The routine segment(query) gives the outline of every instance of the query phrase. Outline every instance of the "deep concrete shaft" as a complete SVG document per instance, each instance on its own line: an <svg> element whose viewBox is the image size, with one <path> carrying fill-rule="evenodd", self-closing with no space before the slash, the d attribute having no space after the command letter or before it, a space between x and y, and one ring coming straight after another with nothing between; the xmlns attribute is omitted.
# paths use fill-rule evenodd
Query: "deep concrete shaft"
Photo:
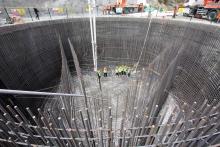
<svg viewBox="0 0 220 147"><path fill-rule="evenodd" d="M123 91L122 97L128 92L128 106L130 106L126 112L120 111L120 122L117 128L121 130L115 135L117 144L128 144L132 146L135 144L146 145L161 143L174 142L179 139L185 141L191 137L200 137L206 134L196 127L204 125L203 119L204 115L212 121L206 122L208 127L213 122L217 122L219 116L213 117L208 117L216 111L214 107L219 108L220 88L219 84L220 78L220 54L219 50L220 44L220 30L218 26L168 20L164 19L152 19L150 26L149 19L143 18L113 17L105 17L97 19L98 68L108 67L110 69L117 65L123 65L134 66L140 58L138 71L135 77L136 82L129 88ZM68 75L64 76L64 72L70 68L72 75L76 75L68 40L70 38L79 60L84 75L88 76L93 67L89 21L88 18L73 18L75 19L49 21L4 27L0 28L0 68L2 69L0 73L1 87L12 89L31 90L42 90L46 88L46 91L67 90L61 86L63 85L67 87ZM39 107L44 108L45 100L20 98L14 98L23 107L30 107L34 112ZM63 113L60 109L62 107L60 103L54 103L50 103L48 112L50 117L55 115L55 118ZM176 110L171 118L169 114L169 121L166 117L165 113L169 105L169 99L178 104L178 110L174 106L169 112ZM134 136L149 134L154 134L159 132L164 134L174 133L165 137L158 136L139 139ZM136 127L149 126L149 130L144 129L127 133L123 127L127 125L131 128ZM61 60L61 56L59 40L60 35L66 58ZM174 122L174 127L167 126L160 128L156 126L165 122ZM80 115L76 117L79 128L88 129L89 127L79 121ZM99 137L97 130L93 134L88 132L89 138ZM93 74L86 83L91 85L91 80L96 81ZM103 117L103 127L107 126L108 118ZM186 132L191 127L195 127L196 132ZM82 109L84 104L78 101L77 106ZM53 104L56 108L58 113L54 113L51 106ZM193 145L196 143L205 144L200 142L192 141L187 145ZM94 110L91 104L89 108L91 116ZM130 139L119 139L127 135L131 135ZM68 84L77 87L78 83L76 82ZM177 123L184 121L183 128ZM67 101L66 105L70 105L75 102ZM212 143L219 135L211 140L207 139ZM115 94L113 90L111 95L110 93L106 98ZM64 63L67 59L68 68ZM60 122L53 127L60 126ZM111 85L117 84L121 79ZM176 130L183 131L178 134ZM63 142L58 140L58 145ZM199 120L191 120L198 117ZM69 123L64 122L65 127ZM109 90L105 88L106 94ZM123 124L125 120L129 123ZM151 117L148 123L146 120ZM76 92L81 92L75 88ZM12 101L9 105L14 105ZM72 112L67 114L72 116ZM180 142L176 144L182 146ZM108 80L104 85L108 84ZM60 83L61 87L57 87ZM85 134L81 134L85 138ZM131 101L133 97L135 100Z"/></svg>

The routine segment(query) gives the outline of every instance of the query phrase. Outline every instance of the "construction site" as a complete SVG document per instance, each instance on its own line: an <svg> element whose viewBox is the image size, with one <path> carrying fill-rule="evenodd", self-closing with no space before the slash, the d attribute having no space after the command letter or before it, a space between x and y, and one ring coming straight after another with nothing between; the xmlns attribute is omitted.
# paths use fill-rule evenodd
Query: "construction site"
<svg viewBox="0 0 220 147"><path fill-rule="evenodd" d="M195 18L183 18L175 14L175 9L172 17L155 17L163 12L154 14L144 13L145 7L143 3L131 7L122 1L113 6L108 3L101 9L104 15L99 15L95 0L88 0L88 10L83 14L71 15L70 11L62 11L66 15L53 17L52 9L46 9L50 17L46 18L41 15L35 17L37 7L31 12L32 8L25 8L27 15L20 17L27 22L0 25L0 147L45 147L49 146L58 147L216 147L220 146L220 24ZM5 6L2 10L8 18L13 17L10 13L11 8ZM137 16L132 10L137 9ZM132 15L125 15L125 13L132 13ZM115 11L116 15L110 15ZM211 18L217 19L217 15Z"/></svg>

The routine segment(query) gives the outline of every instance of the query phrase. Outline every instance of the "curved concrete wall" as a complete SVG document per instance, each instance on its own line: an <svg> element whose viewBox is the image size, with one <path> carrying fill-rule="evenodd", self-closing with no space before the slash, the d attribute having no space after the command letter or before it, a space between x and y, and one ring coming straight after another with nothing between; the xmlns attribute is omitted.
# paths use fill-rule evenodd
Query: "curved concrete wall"
<svg viewBox="0 0 220 147"><path fill-rule="evenodd" d="M164 55L161 59L164 65L157 69L159 73L163 74L166 70L170 63L180 50L184 52L178 57L177 64L172 74L176 74L172 80L168 90L172 91L177 96L190 102L194 99L198 99L207 97L211 100L215 97L219 96L218 88L219 72L220 74L219 60L220 34L219 27L193 23L167 20L153 19L149 31L145 46L143 46L149 23L149 20L145 18L133 18L121 17L117 18L113 17L105 18L97 18L97 32L98 54L99 66L114 64L124 64L122 63L132 64L136 63L143 47L144 49L140 64L143 66L147 65L161 53L165 51ZM0 79L6 87L12 89L37 90L56 85L60 78L61 60L57 34L60 34L69 63L72 65L72 61L67 38L70 38L78 55L82 67L92 67L92 58L89 22L88 18L75 18L67 20L57 20L12 26L4 27L0 28L0 66L1 70L0 75Z"/></svg>

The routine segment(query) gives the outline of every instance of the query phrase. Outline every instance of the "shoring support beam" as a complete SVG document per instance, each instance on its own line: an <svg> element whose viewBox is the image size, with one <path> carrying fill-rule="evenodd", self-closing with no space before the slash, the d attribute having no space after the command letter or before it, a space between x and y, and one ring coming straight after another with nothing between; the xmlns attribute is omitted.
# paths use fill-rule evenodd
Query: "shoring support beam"
<svg viewBox="0 0 220 147"><path fill-rule="evenodd" d="M84 97L84 95L76 94L62 93L58 93L44 92L30 91L18 90L4 89L0 89L0 94L5 94L20 95L31 95L46 96L61 96L76 97Z"/></svg>
<svg viewBox="0 0 220 147"><path fill-rule="evenodd" d="M96 4L95 0L92 0L93 6L93 12L92 10L93 14L93 28L94 42L93 43L94 47L95 59L94 58L95 62L95 69L93 70L97 71L97 42L96 27L96 18L95 14Z"/></svg>
<svg viewBox="0 0 220 147"><path fill-rule="evenodd" d="M88 0L89 10L89 15L90 25L91 37L92 49L93 55L94 71L97 71L97 41L96 37L97 39L96 34L96 17L94 11L96 6L94 5L96 5L95 0L92 0L92 4L91 5L91 0Z"/></svg>

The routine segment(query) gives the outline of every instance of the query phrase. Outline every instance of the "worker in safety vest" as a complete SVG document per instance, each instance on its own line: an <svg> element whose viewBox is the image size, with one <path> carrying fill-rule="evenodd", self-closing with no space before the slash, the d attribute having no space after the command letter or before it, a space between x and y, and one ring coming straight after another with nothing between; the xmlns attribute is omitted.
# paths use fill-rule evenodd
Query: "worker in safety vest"
<svg viewBox="0 0 220 147"><path fill-rule="evenodd" d="M101 78L101 72L102 71L98 70L97 71L98 80L102 79Z"/></svg>
<svg viewBox="0 0 220 147"><path fill-rule="evenodd" d="M125 66L121 65L121 75L124 75L124 67Z"/></svg>
<svg viewBox="0 0 220 147"><path fill-rule="evenodd" d="M116 76L119 76L119 68L120 67L116 66L115 71Z"/></svg>
<svg viewBox="0 0 220 147"><path fill-rule="evenodd" d="M104 67L103 71L104 75L104 77L107 77L108 73L107 75L107 67Z"/></svg>
<svg viewBox="0 0 220 147"><path fill-rule="evenodd" d="M119 66L118 71L119 71L119 75L122 75L123 70L122 66Z"/></svg>
<svg viewBox="0 0 220 147"><path fill-rule="evenodd" d="M128 66L125 66L125 75L129 74L128 73Z"/></svg>
<svg viewBox="0 0 220 147"><path fill-rule="evenodd" d="M128 66L124 65L124 75L127 75L128 71Z"/></svg>
<svg viewBox="0 0 220 147"><path fill-rule="evenodd" d="M127 67L127 74L129 78L131 75L131 68L129 67Z"/></svg>
<svg viewBox="0 0 220 147"><path fill-rule="evenodd" d="M125 68L126 74L128 74L128 71L129 67L127 66L125 66L126 70Z"/></svg>
<svg viewBox="0 0 220 147"><path fill-rule="evenodd" d="M120 71L121 75L125 74L123 72L123 65L120 66Z"/></svg>
<svg viewBox="0 0 220 147"><path fill-rule="evenodd" d="M102 90L101 85L101 70L97 70L98 83L99 83L100 90Z"/></svg>
<svg viewBox="0 0 220 147"><path fill-rule="evenodd" d="M122 65L122 75L126 75L126 66L124 65Z"/></svg>

